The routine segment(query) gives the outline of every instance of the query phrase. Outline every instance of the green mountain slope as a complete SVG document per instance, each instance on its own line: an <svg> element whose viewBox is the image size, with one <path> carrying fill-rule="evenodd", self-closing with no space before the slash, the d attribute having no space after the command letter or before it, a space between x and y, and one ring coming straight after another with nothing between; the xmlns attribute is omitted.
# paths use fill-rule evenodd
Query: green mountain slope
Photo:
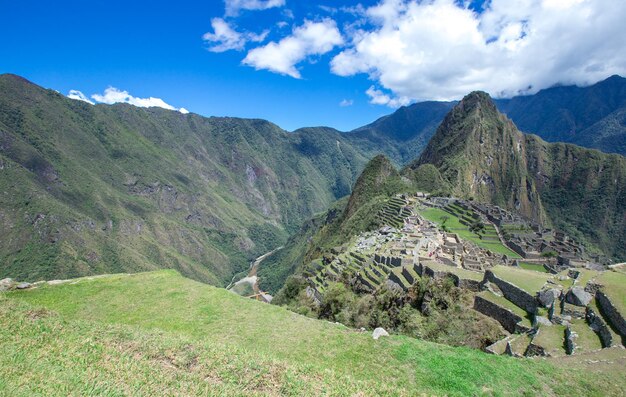
<svg viewBox="0 0 626 397"><path fill-rule="evenodd" d="M509 99L499 99L494 101L498 109L509 117L523 132L536 134L548 142L564 142L576 144L580 146L599 149L605 152L626 155L626 126L623 115L626 111L626 78L613 76L588 87L564 86L545 89L533 95L519 96ZM365 126L352 131L349 136L360 140L360 145L374 145L398 165L404 165L415 159L425 147L448 112L452 109L456 102L421 102L406 107L402 107L393 113Z"/></svg>
<svg viewBox="0 0 626 397"><path fill-rule="evenodd" d="M441 395L456 396L479 395L620 395L625 380L618 365L598 364L591 377L569 359L566 369L542 360L525 360L489 355L467 348L453 348L405 337L393 336L374 341L369 333L361 333L338 325L299 316L282 308L244 299L224 290L211 287L181 277L172 270L126 276L116 275L0 295L0 390L14 396L79 394L84 395L361 395ZM596 372L612 373L610 385ZM624 358L616 356L612 362L622 363Z"/></svg>
<svg viewBox="0 0 626 397"><path fill-rule="evenodd" d="M498 100L497 104L499 109L514 121L521 131L537 134L549 142L567 142L600 149L607 152L626 154L621 148L602 145L594 141L610 132L591 127L605 119L613 119L612 112L626 109L626 79L616 75L588 87L564 86L541 90L537 94L528 96L521 96L506 100ZM619 135L624 139L622 131Z"/></svg>
<svg viewBox="0 0 626 397"><path fill-rule="evenodd" d="M554 226L595 245L608 255L620 259L626 259L626 160L623 156L607 154L567 144L550 144L533 135L523 135L507 117L500 114L487 94L476 92L464 98L446 117L420 158L409 167L413 169L424 164L433 164L451 185L455 195L492 203L515 210L528 217Z"/></svg>
<svg viewBox="0 0 626 397"><path fill-rule="evenodd" d="M341 134L331 129L310 129L291 134L266 121L228 118L207 118L155 108L139 108L127 105L92 105L68 99L51 90L45 90L17 76L3 74L0 78L0 278L7 276L27 280L62 278L99 273L174 268L195 279L216 284L225 284L236 273L246 268L249 260L280 245L311 215L325 209L335 200L347 194L370 155L345 140Z"/></svg>
<svg viewBox="0 0 626 397"><path fill-rule="evenodd" d="M361 146L372 145L373 151L384 154L397 164L402 165L412 160L421 152L435 132L440 122L454 105L454 102L438 102L431 101L418 103L405 107L401 107L392 114L381 118L368 125L359 128L350 132L346 135Z"/></svg>

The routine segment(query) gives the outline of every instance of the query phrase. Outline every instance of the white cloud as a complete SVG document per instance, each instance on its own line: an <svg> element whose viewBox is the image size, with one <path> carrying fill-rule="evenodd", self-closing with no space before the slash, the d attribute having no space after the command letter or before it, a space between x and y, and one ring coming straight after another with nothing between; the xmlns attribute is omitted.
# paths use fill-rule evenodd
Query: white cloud
<svg viewBox="0 0 626 397"><path fill-rule="evenodd" d="M367 26L347 32L352 42L330 62L333 73L344 77L365 73L381 87L393 93L389 95L373 86L367 91L372 103L399 106L410 100L457 99L473 90L485 90L496 96L510 96L526 92L531 93L558 83L569 84L590 84L614 74L626 74L623 22L626 18L626 2L611 0L491 0L483 13L477 13L453 0L383 0L377 5L366 10Z"/></svg>
<svg viewBox="0 0 626 397"><path fill-rule="evenodd" d="M300 72L296 69L296 65L310 56L324 54L330 51L336 46L343 44L343 38L334 21L330 19L325 19L320 22L305 21L303 25L295 28L291 35L277 42L271 42L264 46L249 51L246 57L242 62L247 65L254 67L258 70L263 69L297 78L301 77Z"/></svg>
<svg viewBox="0 0 626 397"><path fill-rule="evenodd" d="M68 98L81 101L86 102L94 106L94 102L93 102L86 97L81 91L75 90L70 90L67 96Z"/></svg>
<svg viewBox="0 0 626 397"><path fill-rule="evenodd" d="M410 99L406 97L393 97L385 93L381 90L377 89L373 86L372 86L366 91L366 95L370 97L370 103L378 105L385 105L394 108L406 105L410 103Z"/></svg>
<svg viewBox="0 0 626 397"><path fill-rule="evenodd" d="M189 113L185 108L178 109L168 104L161 99L152 97L146 98L140 98L132 96L126 91L122 91L114 87L109 87L104 91L103 95L97 94L92 95L91 98L97 102L106 104L125 103L139 107L156 107L178 111L184 114Z"/></svg>
<svg viewBox="0 0 626 397"><path fill-rule="evenodd" d="M354 103L355 102L351 99L343 99L339 104L339 106L344 107L348 107L353 105Z"/></svg>
<svg viewBox="0 0 626 397"><path fill-rule="evenodd" d="M281 7L285 5L285 0L225 0L225 8L227 16L234 16L238 15L240 10L263 10L272 8L277 7Z"/></svg>
<svg viewBox="0 0 626 397"><path fill-rule="evenodd" d="M248 33L250 32L243 33L237 32L228 22L221 18L212 18L211 23L214 33L208 32L203 35L203 40L211 44L208 50L214 52L222 52L230 50L242 50L248 41L255 42L262 42L267 36L269 31L265 31L260 34Z"/></svg>

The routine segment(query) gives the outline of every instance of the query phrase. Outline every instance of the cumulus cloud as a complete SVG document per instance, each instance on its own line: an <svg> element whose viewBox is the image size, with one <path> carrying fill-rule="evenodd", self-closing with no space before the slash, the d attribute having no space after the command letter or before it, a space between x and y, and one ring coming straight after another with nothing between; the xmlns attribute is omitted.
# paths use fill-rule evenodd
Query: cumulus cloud
<svg viewBox="0 0 626 397"><path fill-rule="evenodd" d="M347 33L351 42L331 61L331 70L342 77L365 73L380 87L392 93L388 94L373 86L366 90L371 102L391 106L400 106L411 100L456 99L473 90L485 90L496 96L509 96L525 93L532 93L555 84L590 84L614 74L626 74L626 53L624 49L623 22L626 18L626 2L610 0L491 0L482 12L475 12L465 3L452 0L383 0L378 4L365 10L366 25Z"/></svg>
<svg viewBox="0 0 626 397"><path fill-rule="evenodd" d="M225 10L227 16L234 16L238 15L240 10L263 10L272 8L277 7L281 7L285 5L285 0L225 0Z"/></svg>
<svg viewBox="0 0 626 397"><path fill-rule="evenodd" d="M348 107L353 105L354 103L355 102L351 99L343 99L339 104L339 106L344 107Z"/></svg>
<svg viewBox="0 0 626 397"><path fill-rule="evenodd" d="M250 32L243 33L237 32L228 22L221 18L214 18L210 21L214 32L208 32L203 35L203 40L210 44L209 51L216 52L222 52L230 50L242 50L247 42L263 42L269 33L268 29L260 34L248 33Z"/></svg>
<svg viewBox="0 0 626 397"><path fill-rule="evenodd" d="M334 21L330 19L325 19L320 22L305 21L303 25L295 28L291 35L277 42L271 42L264 46L250 50L242 63L254 67L258 70L263 69L301 79L300 73L295 66L311 55L321 55L331 51L335 47L344 43L343 38Z"/></svg>
<svg viewBox="0 0 626 397"><path fill-rule="evenodd" d="M370 98L370 103L378 105L385 105L394 108L406 105L410 103L410 99L407 97L393 97L386 93L381 90L377 89L373 86L372 86L366 91L366 95Z"/></svg>
<svg viewBox="0 0 626 397"><path fill-rule="evenodd" d="M94 94L90 97L97 102L106 104L125 103L139 107L158 107L170 110L178 111L184 114L189 113L186 109L182 108L178 109L173 106L168 104L161 99L152 97L146 98L140 98L130 95L127 91L123 91L113 87L108 87L102 95L98 94Z"/></svg>
<svg viewBox="0 0 626 397"><path fill-rule="evenodd" d="M86 102L94 106L94 102L93 102L86 97L81 91L75 90L70 90L67 96L68 98L81 101Z"/></svg>

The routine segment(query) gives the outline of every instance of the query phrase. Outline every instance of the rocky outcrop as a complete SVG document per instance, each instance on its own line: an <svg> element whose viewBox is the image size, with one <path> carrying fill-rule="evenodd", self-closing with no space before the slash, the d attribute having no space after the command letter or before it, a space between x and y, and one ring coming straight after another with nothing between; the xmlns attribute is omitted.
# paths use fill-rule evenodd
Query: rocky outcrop
<svg viewBox="0 0 626 397"><path fill-rule="evenodd" d="M557 289L551 288L552 289L547 289L540 291L537 295L537 299L542 306L546 308L553 306L554 302L558 299L561 294L561 291Z"/></svg>
<svg viewBox="0 0 626 397"><path fill-rule="evenodd" d="M599 290L596 294L596 298L601 311L604 317L608 320L615 330L619 333L622 338L626 338L626 321L621 313L617 309L613 303L605 293Z"/></svg>
<svg viewBox="0 0 626 397"><path fill-rule="evenodd" d="M569 355L573 354L576 348L576 346L575 342L578 337L577 333L571 330L571 329L568 325L565 331L565 341L566 353Z"/></svg>
<svg viewBox="0 0 626 397"><path fill-rule="evenodd" d="M389 336L389 333L383 328L379 327L375 329L372 334L372 338L375 340L377 340L381 337L385 337Z"/></svg>
<svg viewBox="0 0 626 397"><path fill-rule="evenodd" d="M593 296L582 287L573 287L567 292L565 299L568 303L578 306L586 306L590 303L593 298Z"/></svg>
<svg viewBox="0 0 626 397"><path fill-rule="evenodd" d="M479 296L475 296L473 309L496 320L508 331L512 333L519 332L528 332L530 329L519 324L522 318L509 310L498 305L486 299Z"/></svg>
<svg viewBox="0 0 626 397"><path fill-rule="evenodd" d="M0 281L0 292L5 291L12 289L15 283L12 278L6 278L1 280Z"/></svg>
<svg viewBox="0 0 626 397"><path fill-rule="evenodd" d="M495 284L501 290L503 295L510 301L530 313L536 313L538 305L538 301L531 295L527 292L513 284L499 278L491 271L488 270L485 274L485 280Z"/></svg>

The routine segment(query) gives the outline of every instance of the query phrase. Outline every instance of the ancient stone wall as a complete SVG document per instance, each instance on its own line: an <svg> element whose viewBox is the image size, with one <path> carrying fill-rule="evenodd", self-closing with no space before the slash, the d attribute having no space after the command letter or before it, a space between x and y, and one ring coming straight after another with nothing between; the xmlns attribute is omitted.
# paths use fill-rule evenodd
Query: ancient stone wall
<svg viewBox="0 0 626 397"><path fill-rule="evenodd" d="M497 285L507 299L530 313L536 313L538 305L536 298L520 288L508 282L497 277L493 272L488 270L485 274L485 279Z"/></svg>
<svg viewBox="0 0 626 397"><path fill-rule="evenodd" d="M610 323L613 327L622 337L622 338L626 338L626 321L623 316L616 308L609 298L601 291L597 291L596 295L596 299L599 305L601 311L604 316Z"/></svg>
<svg viewBox="0 0 626 397"><path fill-rule="evenodd" d="M529 330L517 325L522 319L522 318L510 311L490 301L479 296L476 296L474 300L474 306L473 308L479 312L492 318L499 322L506 330L512 333L517 332L525 332Z"/></svg>
<svg viewBox="0 0 626 397"><path fill-rule="evenodd" d="M600 339L603 348L610 347L613 345L612 335L605 321L601 318L599 314L589 307L587 307L586 314L586 320L592 330L597 334Z"/></svg>

